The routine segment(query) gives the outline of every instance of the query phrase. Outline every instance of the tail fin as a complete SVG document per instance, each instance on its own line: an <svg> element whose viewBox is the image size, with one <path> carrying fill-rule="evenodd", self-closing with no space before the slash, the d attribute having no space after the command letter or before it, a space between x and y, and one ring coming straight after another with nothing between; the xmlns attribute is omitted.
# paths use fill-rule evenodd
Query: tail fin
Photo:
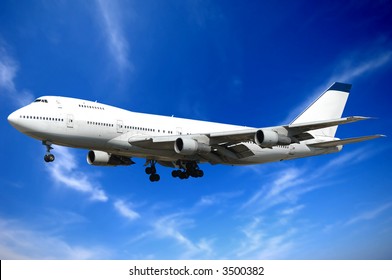
<svg viewBox="0 0 392 280"><path fill-rule="evenodd" d="M327 89L324 93L302 112L299 116L295 118L291 124L300 124L317 121L323 121L341 118L349 93L351 89L351 84L347 84L336 82ZM332 126L334 127L330 127L314 130L309 132L315 137L320 136L333 138L336 134L337 126Z"/></svg>

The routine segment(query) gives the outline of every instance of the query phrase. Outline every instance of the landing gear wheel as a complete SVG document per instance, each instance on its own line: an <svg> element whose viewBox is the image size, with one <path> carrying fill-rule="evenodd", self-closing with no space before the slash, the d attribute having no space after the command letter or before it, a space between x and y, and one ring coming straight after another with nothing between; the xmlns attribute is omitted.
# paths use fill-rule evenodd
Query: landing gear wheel
<svg viewBox="0 0 392 280"><path fill-rule="evenodd" d="M47 162L53 162L55 160L55 156L49 152L54 148L50 145L52 145L52 143L48 141L42 141L42 144L46 146L46 155L44 157L44 161Z"/></svg>
<svg viewBox="0 0 392 280"><path fill-rule="evenodd" d="M203 177L204 175L204 174L203 170L199 170L201 169L195 171L195 173L196 176L194 177Z"/></svg>
<svg viewBox="0 0 392 280"><path fill-rule="evenodd" d="M149 175L153 173L152 170L153 172L152 167L146 167L145 169L145 173Z"/></svg>
<svg viewBox="0 0 392 280"><path fill-rule="evenodd" d="M52 154L46 154L44 157L44 161L47 162L53 162L55 160L55 156Z"/></svg>
<svg viewBox="0 0 392 280"><path fill-rule="evenodd" d="M189 178L189 174L185 172L180 171L179 176L177 176L181 179L188 179Z"/></svg>
<svg viewBox="0 0 392 280"><path fill-rule="evenodd" d="M153 166L149 167L146 167L145 169L145 173L149 175L151 174L155 174L156 172L156 168Z"/></svg>
<svg viewBox="0 0 392 280"><path fill-rule="evenodd" d="M172 173L172 177L175 178L179 177L180 176L180 172L181 173L183 172L180 170L173 170Z"/></svg>
<svg viewBox="0 0 392 280"><path fill-rule="evenodd" d="M197 178L202 177L204 176L204 172L200 169L197 162L195 161L184 161L178 160L175 164L179 169L177 170L173 170L171 174L172 174L172 177L182 179L180 180L187 179L190 177Z"/></svg>
<svg viewBox="0 0 392 280"><path fill-rule="evenodd" d="M151 174L149 178L151 182L156 182L160 180L160 175L158 174Z"/></svg>

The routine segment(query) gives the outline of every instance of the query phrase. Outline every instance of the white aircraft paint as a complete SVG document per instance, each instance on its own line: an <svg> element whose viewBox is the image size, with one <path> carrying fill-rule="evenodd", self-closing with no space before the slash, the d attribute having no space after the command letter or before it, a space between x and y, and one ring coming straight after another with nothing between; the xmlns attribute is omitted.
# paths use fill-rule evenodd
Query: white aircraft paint
<svg viewBox="0 0 392 280"><path fill-rule="evenodd" d="M289 125L263 128L255 128L194 120L133 112L104 104L80 99L56 96L44 96L37 99L32 103L10 114L7 119L13 127L25 134L41 141L48 148L44 160L50 162L54 160L54 155L50 153L53 144L75 148L89 149L87 160L89 164L104 166L132 165L132 157L146 158L146 171L152 181L158 181L160 177L156 171L155 163L179 169L172 172L173 177L184 179L190 177L202 177L203 173L197 164L202 163L240 165L256 164L338 152L346 144L382 137L384 135L374 135L341 140L335 137L337 125L368 119L364 117L353 117L341 118L351 88L349 84L335 83L326 91Z"/></svg>

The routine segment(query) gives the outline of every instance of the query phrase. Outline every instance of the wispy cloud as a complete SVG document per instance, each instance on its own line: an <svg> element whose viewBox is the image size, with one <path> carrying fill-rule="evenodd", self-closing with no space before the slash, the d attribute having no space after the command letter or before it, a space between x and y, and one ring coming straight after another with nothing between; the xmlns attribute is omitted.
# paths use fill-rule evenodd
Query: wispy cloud
<svg viewBox="0 0 392 280"><path fill-rule="evenodd" d="M390 202L385 204L384 204L374 209L369 210L365 212L363 212L347 221L346 225L352 225L360 222L367 221L374 219L381 215L382 213L386 211L392 207L392 202Z"/></svg>
<svg viewBox="0 0 392 280"><path fill-rule="evenodd" d="M340 167L349 164L355 164L367 159L371 155L365 155L363 147L349 152L340 154L322 166L317 168L304 165L300 167L290 167L270 173L271 183L264 184L242 205L241 209L249 211L262 212L275 206L280 205L288 205L294 208L300 197L327 185L331 182L331 175L342 170Z"/></svg>
<svg viewBox="0 0 392 280"><path fill-rule="evenodd" d="M353 55L349 58L345 59L336 66L336 71L337 73L330 78L329 83L336 81L347 82L351 82L355 79L366 74L368 74L392 62L392 50L383 50L377 53L371 53L367 55L368 56L363 58L357 54Z"/></svg>
<svg viewBox="0 0 392 280"><path fill-rule="evenodd" d="M116 1L101 0L97 0L98 9L101 22L104 31L107 38L107 44L110 54L120 73L122 73L126 70L133 70L133 66L129 59L129 46L128 42L125 37L121 20L121 14L122 12L120 7L118 7L119 3Z"/></svg>
<svg viewBox="0 0 392 280"><path fill-rule="evenodd" d="M292 215L296 214L297 213L306 207L304 206L306 205L301 204L296 206L283 209L280 213L285 216Z"/></svg>
<svg viewBox="0 0 392 280"><path fill-rule="evenodd" d="M329 78L327 77L324 82L312 90L308 98L303 102L291 111L283 122L284 124L289 123L298 115L314 100L319 96L331 85L335 82L353 83L355 80L373 72L391 63L392 61L392 49L386 49L380 46L375 46L376 51L358 50L346 55L345 58L337 62L332 66L333 72Z"/></svg>
<svg viewBox="0 0 392 280"><path fill-rule="evenodd" d="M119 212L120 215L124 217L130 221L133 221L139 218L140 218L140 214L135 211L132 209L130 204L122 200L116 200L114 204L115 209Z"/></svg>
<svg viewBox="0 0 392 280"><path fill-rule="evenodd" d="M70 244L58 236L51 235L46 231L36 230L18 221L4 219L0 217L0 259L100 259L109 257L110 254L108 250L100 247L86 247Z"/></svg>
<svg viewBox="0 0 392 280"><path fill-rule="evenodd" d="M263 223L261 218L254 218L251 222L242 229L242 232L246 238L242 240L239 248L236 253L237 257L249 259L283 259L289 254L294 244L292 238L296 231L294 228L289 228L279 234L271 235L267 229L268 227Z"/></svg>
<svg viewBox="0 0 392 280"><path fill-rule="evenodd" d="M303 169L295 168L291 167L291 168L284 169L275 173L271 174L272 179L272 183L262 185L262 187L255 193L243 204L242 209L252 209L257 212L266 210L276 205L284 203L290 202L294 203L298 198L302 194L311 190L306 188L301 188L304 184L304 177L301 175L307 170Z"/></svg>
<svg viewBox="0 0 392 280"><path fill-rule="evenodd" d="M33 100L33 95L27 90L18 90L16 86L14 81L17 73L19 69L19 66L15 59L11 56L9 54L6 49L5 45L0 39L0 94L3 94L14 101L18 106L23 106L29 103Z"/></svg>
<svg viewBox="0 0 392 280"><path fill-rule="evenodd" d="M199 201L196 203L195 207L208 207L220 205L227 202L227 201L238 197L242 195L242 192L226 192L224 193L218 193L209 195L205 195L201 197Z"/></svg>
<svg viewBox="0 0 392 280"><path fill-rule="evenodd" d="M104 202L108 200L108 197L104 191L100 186L99 188L99 183L93 180L89 174L79 171L78 163L75 157L69 148L59 146L55 146L57 159L52 163L50 163L48 169L52 178L60 185L77 191L83 193L88 194L91 200L96 201L100 201Z"/></svg>
<svg viewBox="0 0 392 280"><path fill-rule="evenodd" d="M163 216L154 221L152 225L154 230L153 233L155 237L162 238L167 238L172 240L182 247L183 252L180 256L181 259L193 258L198 256L206 258L213 254L212 241L205 238L201 238L198 242L193 241L189 238L182 232L182 228L188 226L192 221L181 216L181 214L173 214L171 215Z"/></svg>

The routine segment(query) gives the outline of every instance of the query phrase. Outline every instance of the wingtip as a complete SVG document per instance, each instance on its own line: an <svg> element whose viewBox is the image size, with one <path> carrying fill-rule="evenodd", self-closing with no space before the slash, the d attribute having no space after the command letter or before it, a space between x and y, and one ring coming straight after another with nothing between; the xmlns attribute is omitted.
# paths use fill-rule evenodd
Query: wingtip
<svg viewBox="0 0 392 280"><path fill-rule="evenodd" d="M349 93L352 87L352 84L343 83L339 82L335 82L328 90L340 91Z"/></svg>

